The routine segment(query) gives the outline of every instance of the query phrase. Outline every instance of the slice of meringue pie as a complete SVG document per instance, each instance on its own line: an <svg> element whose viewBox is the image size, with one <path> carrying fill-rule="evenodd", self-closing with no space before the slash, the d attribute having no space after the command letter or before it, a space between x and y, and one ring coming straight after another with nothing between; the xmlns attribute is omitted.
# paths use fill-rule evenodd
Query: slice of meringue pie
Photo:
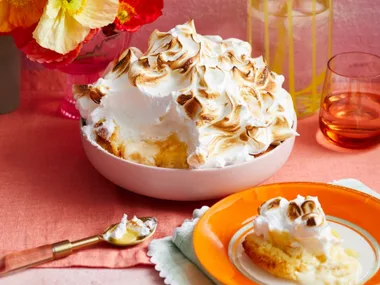
<svg viewBox="0 0 380 285"><path fill-rule="evenodd" d="M327 220L317 197L305 197L298 195L296 199L289 201L281 197L276 197L265 202L258 210L258 215L254 221L254 232L246 236L243 246L246 253L256 265L277 277L295 281L300 284L313 285L353 285L358 284L362 268L352 251L345 250L338 234L333 231Z"/></svg>

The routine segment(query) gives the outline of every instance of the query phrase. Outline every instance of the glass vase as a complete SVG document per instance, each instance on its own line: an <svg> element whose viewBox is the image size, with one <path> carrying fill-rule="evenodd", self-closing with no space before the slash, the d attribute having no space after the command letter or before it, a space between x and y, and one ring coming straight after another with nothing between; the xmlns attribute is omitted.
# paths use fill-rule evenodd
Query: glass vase
<svg viewBox="0 0 380 285"><path fill-rule="evenodd" d="M332 0L248 0L248 41L252 44L253 56L264 56L271 70L285 76L284 88L288 90L292 96L298 118L306 117L316 113L319 109L321 93L325 74L325 68L328 60L331 56L332 44Z"/></svg>
<svg viewBox="0 0 380 285"><path fill-rule="evenodd" d="M72 84L89 84L95 82L100 77L102 72L106 69L107 65L127 47L129 46L132 34L127 32L119 32L111 35L107 35L100 31L92 40L85 44L77 58L69 65L58 69L62 72L66 73L66 82L65 95L61 103L60 112L63 116L72 119L79 119L80 115L78 111L75 107L75 102L72 91Z"/></svg>

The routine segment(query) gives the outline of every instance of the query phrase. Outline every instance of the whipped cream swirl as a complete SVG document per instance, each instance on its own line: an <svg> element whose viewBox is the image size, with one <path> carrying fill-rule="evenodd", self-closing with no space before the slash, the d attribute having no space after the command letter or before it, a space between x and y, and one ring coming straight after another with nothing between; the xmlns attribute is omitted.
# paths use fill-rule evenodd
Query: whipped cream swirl
<svg viewBox="0 0 380 285"><path fill-rule="evenodd" d="M289 234L293 240L291 247L302 247L311 253L318 256L321 255L329 256L332 246L339 244L343 241L333 235L332 230L327 221L325 215L317 197L313 197L309 196L305 197L298 195L296 199L289 201L285 198L279 197L274 198L267 201L259 208L259 214L254 221L254 230L256 235L261 236L268 240L271 232L285 232Z"/></svg>
<svg viewBox="0 0 380 285"><path fill-rule="evenodd" d="M167 32L154 31L149 39L149 48L144 54L136 48L131 48L122 53L119 58L110 64L103 77L93 84L74 86L73 90L77 100L77 106L87 125L84 130L90 140L95 144L97 122L102 121L102 138L108 140L118 125L122 139L136 142L149 139L164 139L174 132L187 146L187 162L190 168L207 168L222 167L252 160L257 155L266 151L270 145L275 145L297 134L292 127L296 118L291 97L282 87L284 77L271 72L262 57L251 58L251 46L246 42L236 39L223 39L218 36L204 36L197 34L192 20Z"/></svg>

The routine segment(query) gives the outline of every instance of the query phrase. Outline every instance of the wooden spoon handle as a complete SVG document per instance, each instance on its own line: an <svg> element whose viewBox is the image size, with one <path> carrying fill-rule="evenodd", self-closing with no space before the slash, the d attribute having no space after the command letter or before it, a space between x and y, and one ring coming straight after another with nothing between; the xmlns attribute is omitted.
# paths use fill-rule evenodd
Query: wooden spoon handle
<svg viewBox="0 0 380 285"><path fill-rule="evenodd" d="M0 259L0 276L3 276L9 273L14 272L34 266L50 261L55 259L53 251L53 245L49 244L51 245L46 245L35 248L25 250L8 254Z"/></svg>

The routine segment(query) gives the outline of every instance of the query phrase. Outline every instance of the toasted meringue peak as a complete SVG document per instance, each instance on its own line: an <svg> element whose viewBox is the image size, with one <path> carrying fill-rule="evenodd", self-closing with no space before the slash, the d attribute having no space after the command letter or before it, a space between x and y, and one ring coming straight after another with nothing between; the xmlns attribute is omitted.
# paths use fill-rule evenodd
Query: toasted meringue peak
<svg viewBox="0 0 380 285"><path fill-rule="evenodd" d="M321 226L324 222L324 217L321 215L317 213L307 213L302 216L302 220L306 221L306 225L309 227L317 227Z"/></svg>
<svg viewBox="0 0 380 285"><path fill-rule="evenodd" d="M286 201L284 198L280 197L275 197L265 202L258 208L258 212L259 214L264 213L267 211L280 207L281 201Z"/></svg>
<svg viewBox="0 0 380 285"><path fill-rule="evenodd" d="M294 221L299 218L303 221L305 221L305 224L309 227L317 227L322 225L325 221L325 216L318 200L318 198L309 196L305 198L299 195L297 198L292 201L290 201L287 212L287 216L290 221Z"/></svg>
<svg viewBox="0 0 380 285"><path fill-rule="evenodd" d="M288 208L287 213L287 217L288 215L289 220L293 221L302 216L302 209L294 202L290 202Z"/></svg>
<svg viewBox="0 0 380 285"><path fill-rule="evenodd" d="M301 205L302 210L304 214L306 214L314 212L318 212L317 206L314 201L310 200L306 200L309 198L306 198L306 199Z"/></svg>
<svg viewBox="0 0 380 285"><path fill-rule="evenodd" d="M223 39L218 36L204 36L197 34L193 20L165 32L154 31L150 37L147 51L143 53L135 48L126 49L107 69L103 77L93 84L73 87L78 109L86 120L88 133L99 120L113 121L120 129L121 138L126 141L135 141L153 139L164 139L173 133L177 133L180 139L187 145L188 157L187 162L190 168L208 168L219 167L248 161L267 150L270 145L276 145L297 134L292 127L296 118L291 97L282 87L284 77L271 72L262 57L251 58L251 46L246 42L236 39Z"/></svg>

